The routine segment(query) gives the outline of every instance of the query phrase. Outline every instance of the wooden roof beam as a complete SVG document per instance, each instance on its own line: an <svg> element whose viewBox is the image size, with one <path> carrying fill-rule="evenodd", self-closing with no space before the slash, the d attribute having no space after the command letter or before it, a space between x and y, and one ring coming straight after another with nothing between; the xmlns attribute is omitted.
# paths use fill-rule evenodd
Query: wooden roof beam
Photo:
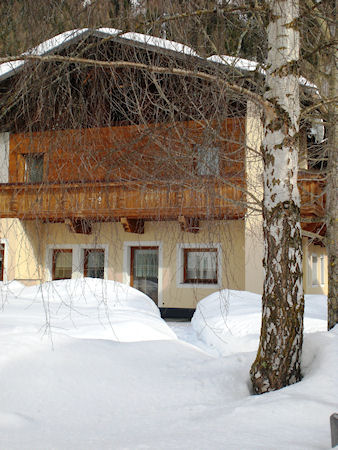
<svg viewBox="0 0 338 450"><path fill-rule="evenodd" d="M65 222L68 226L71 232L79 234L88 234L86 235L92 234L92 224L89 220L83 219L65 219Z"/></svg>
<svg viewBox="0 0 338 450"><path fill-rule="evenodd" d="M121 217L120 221L123 227L124 231L131 233L143 234L144 232L144 220L142 219L132 219L125 217Z"/></svg>
<svg viewBox="0 0 338 450"><path fill-rule="evenodd" d="M199 219L197 218L182 216L177 217L181 227L182 231L194 233L198 233L200 229L199 224Z"/></svg>

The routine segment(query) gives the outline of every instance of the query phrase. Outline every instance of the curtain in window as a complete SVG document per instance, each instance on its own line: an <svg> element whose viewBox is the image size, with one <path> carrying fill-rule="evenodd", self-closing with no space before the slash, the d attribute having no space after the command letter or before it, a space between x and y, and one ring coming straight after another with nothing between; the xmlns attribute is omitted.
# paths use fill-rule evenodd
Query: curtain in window
<svg viewBox="0 0 338 450"><path fill-rule="evenodd" d="M93 251L88 251L86 255L87 261L86 260L87 271L86 276L89 277L100 278L104 278L104 253L105 252L101 251L91 250Z"/></svg>
<svg viewBox="0 0 338 450"><path fill-rule="evenodd" d="M212 280L217 278L217 273L216 269L217 265L217 252L210 252L195 251L187 253L187 279L207 279Z"/></svg>
<svg viewBox="0 0 338 450"><path fill-rule="evenodd" d="M57 279L70 279L72 275L72 252L68 252L58 251L54 253L54 278Z"/></svg>
<svg viewBox="0 0 338 450"><path fill-rule="evenodd" d="M138 278L157 278L158 274L158 257L157 250L153 249L136 249L134 253L134 276Z"/></svg>

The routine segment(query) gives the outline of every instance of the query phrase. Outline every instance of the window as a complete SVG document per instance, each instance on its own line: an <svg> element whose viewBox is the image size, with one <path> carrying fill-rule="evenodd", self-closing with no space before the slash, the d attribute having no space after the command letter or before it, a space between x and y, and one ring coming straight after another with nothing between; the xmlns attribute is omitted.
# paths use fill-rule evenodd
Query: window
<svg viewBox="0 0 338 450"><path fill-rule="evenodd" d="M312 255L312 285L319 285L318 276L318 259L316 255Z"/></svg>
<svg viewBox="0 0 338 450"><path fill-rule="evenodd" d="M312 286L316 286L323 285L325 281L325 268L324 263L325 265L324 255L319 256L315 255L311 255L311 272Z"/></svg>
<svg viewBox="0 0 338 450"><path fill-rule="evenodd" d="M4 244L0 244L0 281L4 281L4 260L5 246Z"/></svg>
<svg viewBox="0 0 338 450"><path fill-rule="evenodd" d="M104 249L84 249L84 276L86 277L99 278L104 279Z"/></svg>
<svg viewBox="0 0 338 450"><path fill-rule="evenodd" d="M68 279L72 279L72 249L53 249L52 276L52 280Z"/></svg>
<svg viewBox="0 0 338 450"><path fill-rule="evenodd" d="M44 155L42 154L24 154L25 162L25 182L32 183L37 183L43 181L43 175Z"/></svg>
<svg viewBox="0 0 338 450"><path fill-rule="evenodd" d="M321 255L320 258L320 283L323 285L325 281L325 276L324 259L324 255Z"/></svg>
<svg viewBox="0 0 338 450"><path fill-rule="evenodd" d="M184 265L183 283L215 284L218 282L217 271L217 257L218 253L216 248L207 248L203 249L195 248L183 248L183 267Z"/></svg>
<svg viewBox="0 0 338 450"><path fill-rule="evenodd" d="M219 175L219 148L211 146L197 146L197 155L196 170L198 175L207 176L212 176Z"/></svg>

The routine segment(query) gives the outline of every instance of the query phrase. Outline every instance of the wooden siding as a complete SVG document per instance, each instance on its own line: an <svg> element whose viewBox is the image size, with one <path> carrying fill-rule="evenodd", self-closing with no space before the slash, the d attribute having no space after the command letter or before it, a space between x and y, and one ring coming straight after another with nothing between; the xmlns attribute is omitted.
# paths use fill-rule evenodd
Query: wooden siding
<svg viewBox="0 0 338 450"><path fill-rule="evenodd" d="M13 134L10 139L9 182L16 183L25 181L24 168L25 154L44 154L44 174L43 181L55 183L106 181L155 180L166 180L181 179L192 175L196 171L197 145L208 146L217 146L219 150L219 159L220 175L244 175L244 156L245 124L243 118L230 118L219 124L211 124L212 129L207 129L203 122L183 122L171 124L157 124L103 128L39 132L28 134ZM216 143L212 133L216 134L218 138Z"/></svg>
<svg viewBox="0 0 338 450"><path fill-rule="evenodd" d="M156 124L144 126L123 126L77 130L53 131L11 135L10 150L9 184L2 184L0 198L0 218L13 217L24 219L39 219L49 221L63 221L67 219L86 219L92 221L119 220L123 217L150 220L174 220L181 216L204 219L242 218L245 213L245 193L244 121L240 118L223 120L216 145L211 136L209 143L205 138L206 132L205 123L185 122L173 124ZM299 185L301 196L301 217L323 217L325 208L325 181L317 174L302 170L299 174ZM214 178L197 175L196 145L215 145L219 148L219 174ZM44 177L42 183L30 184L24 182L24 154L44 154Z"/></svg>

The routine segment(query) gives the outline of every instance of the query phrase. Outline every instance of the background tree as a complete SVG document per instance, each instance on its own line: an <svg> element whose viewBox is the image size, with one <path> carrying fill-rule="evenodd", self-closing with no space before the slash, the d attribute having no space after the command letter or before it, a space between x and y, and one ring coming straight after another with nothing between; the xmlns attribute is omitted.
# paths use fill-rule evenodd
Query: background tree
<svg viewBox="0 0 338 450"><path fill-rule="evenodd" d="M319 97L315 101L320 103L317 109L310 111L306 119L322 124L326 131L326 138L323 142L320 149L321 155L316 154L317 160L321 158L320 175L326 177L327 181L326 193L327 197L326 208L326 235L325 244L328 254L328 283L329 287L328 296L328 330L338 324L338 295L337 286L338 274L337 259L338 245L337 241L338 229L338 199L337 194L338 190L337 181L338 177L337 134L337 101L338 97L337 78L337 48L336 1L328 0L319 3L307 0L303 2L302 15L302 33L303 39L301 69L304 76L318 87Z"/></svg>

